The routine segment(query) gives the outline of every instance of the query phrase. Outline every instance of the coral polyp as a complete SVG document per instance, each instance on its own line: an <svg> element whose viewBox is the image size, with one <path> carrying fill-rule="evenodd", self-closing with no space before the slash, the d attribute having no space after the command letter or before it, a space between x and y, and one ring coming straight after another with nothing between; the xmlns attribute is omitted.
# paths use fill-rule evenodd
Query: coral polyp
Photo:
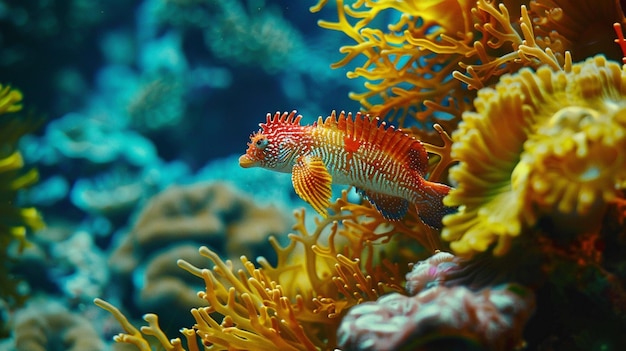
<svg viewBox="0 0 626 351"><path fill-rule="evenodd" d="M495 254L506 254L512 238L535 225L541 219L565 232L576 234L598 228L608 204L618 198L626 178L626 73L617 63L608 61L601 55L572 66L569 71L555 71L548 67L539 68L536 72L525 69L516 74L503 77L495 87L481 90L475 102L476 112L466 112L458 130L453 133L453 146L452 155L460 160L460 164L450 170L450 176L457 186L446 200L448 206L461 206L460 211L446 217L442 237L450 242L456 253L468 255L487 250L490 245L495 244Z"/></svg>

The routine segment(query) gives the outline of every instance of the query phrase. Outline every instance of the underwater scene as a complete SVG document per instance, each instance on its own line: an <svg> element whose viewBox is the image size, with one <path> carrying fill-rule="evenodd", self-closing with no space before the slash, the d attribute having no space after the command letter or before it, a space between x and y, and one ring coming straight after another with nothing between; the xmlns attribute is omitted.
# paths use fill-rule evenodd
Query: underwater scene
<svg viewBox="0 0 626 351"><path fill-rule="evenodd" d="M605 0L0 0L0 351L312 350L373 351L413 350L626 351L626 35L625 1Z"/></svg>

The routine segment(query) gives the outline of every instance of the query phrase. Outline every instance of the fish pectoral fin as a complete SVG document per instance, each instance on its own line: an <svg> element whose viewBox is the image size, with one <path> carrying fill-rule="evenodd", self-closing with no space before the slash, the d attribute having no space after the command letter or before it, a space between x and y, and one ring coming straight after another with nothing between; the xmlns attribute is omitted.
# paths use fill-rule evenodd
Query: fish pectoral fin
<svg viewBox="0 0 626 351"><path fill-rule="evenodd" d="M314 156L300 156L293 167L292 172L292 183L295 191L302 199L308 203L319 213L326 218L328 209L330 203L332 178L320 157Z"/></svg>
<svg viewBox="0 0 626 351"><path fill-rule="evenodd" d="M384 194L369 190L358 189L357 192L371 203L383 216L385 218L389 220L398 220L403 218L407 212L409 207L409 201L399 197Z"/></svg>

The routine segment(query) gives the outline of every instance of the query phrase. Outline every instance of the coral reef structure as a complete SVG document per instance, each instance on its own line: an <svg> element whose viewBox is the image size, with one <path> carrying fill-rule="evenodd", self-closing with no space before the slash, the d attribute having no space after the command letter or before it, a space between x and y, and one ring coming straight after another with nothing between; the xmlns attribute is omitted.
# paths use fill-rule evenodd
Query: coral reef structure
<svg viewBox="0 0 626 351"><path fill-rule="evenodd" d="M523 327L532 313L535 304L533 293L524 287L513 285L504 285L476 292L462 286L450 288L438 287L425 290L414 296L407 296L397 293L388 294L373 302L367 302L354 307L343 319L338 331L338 343L341 350L421 350L427 346L432 348L505 351L517 349L523 345Z"/></svg>
<svg viewBox="0 0 626 351"><path fill-rule="evenodd" d="M2 265L0 269L0 302L3 308L11 307L22 304L26 297L18 288L18 281L11 275L11 248L16 248L17 253L21 251L29 244L26 237L27 231L43 228L43 220L36 208L23 208L16 205L17 195L20 190L33 185L38 179L38 172L34 169L24 169L23 157L17 147L18 141L23 135L34 130L39 124L34 118L21 113L22 107L22 96L21 92L8 86L0 86L0 261ZM0 333L4 333L4 323L0 318Z"/></svg>
<svg viewBox="0 0 626 351"><path fill-rule="evenodd" d="M157 336L156 345L196 351L196 338L216 350L239 349L272 350L278 347L290 350L330 350L336 347L336 332L341 317L350 307L365 301L372 301L390 291L402 291L402 275L406 273L401 267L416 259L417 250L398 255L393 263L386 259L386 248L410 245L407 241L396 242L391 238L398 232L415 231L415 227L385 226L386 221L375 208L368 205L358 205L362 210L342 210L350 207L344 190L342 197L331 204L329 216L324 219L316 219L314 231L307 229L304 211L297 212L295 230L286 246L281 246L275 238L270 239L278 257L275 266L263 258L257 258L258 266L249 261L245 256L241 257L242 268L237 269L231 261L224 261L212 250L203 246L199 252L216 266L212 270L200 268L184 260L179 260L179 266L201 279L206 286L197 295L206 300L207 306L191 309L195 323L193 329L183 329L184 343L179 338L169 341L159 326L156 315L150 314L143 317L150 325L139 330L133 327L115 307L100 299L95 303L112 312L124 327L125 331L116 337L116 341L134 344L142 350L150 346L151 336ZM417 228L421 228L414 212L411 217ZM382 229L375 234L374 228Z"/></svg>
<svg viewBox="0 0 626 351"><path fill-rule="evenodd" d="M614 22L624 23L624 16L618 1L601 1L599 5L589 0L575 5L566 1L486 1L446 0L423 2L395 1L357 1L346 4L341 0L337 4L337 21L320 21L320 26L342 32L355 43L341 47L344 57L333 68L348 67L351 62L364 62L348 72L348 78L363 78L365 91L351 94L352 98L360 102L365 111L388 120L397 120L400 126L415 124L419 127L416 131L425 142L437 137L430 126L436 121L449 131L454 130L461 119L462 112L472 108L471 103L478 89L495 83L502 74L515 72L522 67L537 68L544 65L557 69L569 66L573 56L576 61L601 53L613 59L621 58L618 48L614 45L611 27ZM326 5L327 1L320 1L311 10L318 11Z"/></svg>
<svg viewBox="0 0 626 351"><path fill-rule="evenodd" d="M79 160L85 162L87 167L93 165L111 164L120 159L125 159L130 165L142 166L154 162L157 158L157 152L152 142L136 132L129 130L123 130L102 120L75 113L71 113L48 123L44 136L38 140L41 149L34 151L34 160L45 155L51 159L59 162L64 158ZM44 150L50 147L50 151Z"/></svg>
<svg viewBox="0 0 626 351"><path fill-rule="evenodd" d="M197 284L176 266L176 259L186 259L196 264L201 264L196 249L201 245L208 245L215 251L226 257L237 257L243 254L255 256L266 246L266 238L270 235L279 235L286 231L288 224L287 219L274 207L262 207L257 205L250 199L226 184L215 182L206 182L185 186L172 186L150 199L136 219L133 225L114 249L110 257L111 268L117 273L121 287L132 283L129 291L134 291L136 304L140 310L162 312L162 316L174 316L182 313L202 302L196 297Z"/></svg>
<svg viewBox="0 0 626 351"><path fill-rule="evenodd" d="M624 112L626 107L626 74L618 64L598 56L574 65L569 71L554 71L548 67L543 67L534 72L525 69L516 74L503 77L495 87L482 89L475 101L476 112L466 112L458 130L453 133L454 142L452 155L461 162L449 172L456 187L445 201L450 206L462 206L459 212L446 217L442 238L452 242L451 246L458 255L484 251L495 243L494 253L501 255L508 251L513 238L527 233L538 221L548 222L558 233L574 235L598 231L609 204L622 197L621 191L626 183L626 121Z"/></svg>
<svg viewBox="0 0 626 351"><path fill-rule="evenodd" d="M0 349L5 350L315 350L457 350L574 351L626 349L626 52L624 0L318 0L306 5L292 0L38 0L0 0L0 67L4 81L21 88L0 87ZM296 177L260 169L242 169L236 157L262 112L297 110L304 115L272 114L248 143L253 156L278 149L283 161L278 169ZM289 147L305 127L327 136L315 140L318 154L296 159ZM22 110L22 90L29 98L27 105L49 116L40 132L31 112ZM352 118L315 119L321 111L354 111ZM363 147L378 142L389 158ZM242 166L266 162L242 157ZM381 195L407 195L400 201ZM314 15L302 16L308 5ZM358 160L358 172L348 172Z"/></svg>
<svg viewBox="0 0 626 351"><path fill-rule="evenodd" d="M612 1L571 3L557 0L537 1L350 1L336 0L336 21L320 20L319 26L343 33L355 43L340 48L345 57L332 66L348 70L347 77L365 80L363 91L351 94L366 113L393 122L422 141L429 156L424 178L453 186L443 203L457 211L444 216L442 232L423 226L414 210L399 220L391 221L366 202L348 201L345 193L331 205L326 218L316 219L310 232L301 213L296 213L296 225L286 248L271 239L279 260L273 265L261 257L256 265L243 256L240 269L205 246L199 252L215 265L212 270L180 259L179 266L204 281L205 290L198 293L208 304L191 310L196 324L182 330L183 339L167 340L154 314L144 317L150 325L137 331L116 308L99 298L96 303L116 316L126 330L115 339L147 349L152 339L165 348L196 350L199 341L213 349L375 350L456 348L477 350L562 349L621 348L626 342L619 331L626 323L626 289L623 259L626 232L625 171L624 68L613 61L624 57L610 32L625 22L620 2ZM268 141L255 133L250 148L264 149ZM321 0L311 10L322 11L329 4ZM616 42L623 46L623 34Z"/></svg>
<svg viewBox="0 0 626 351"><path fill-rule="evenodd" d="M311 54L307 49L305 40L296 27L282 16L279 9L271 5L264 11L259 11L250 4L238 1L231 1L227 2L212 0L188 1L171 1L167 0L154 7L157 17L163 23L176 28L182 28L186 30L201 29L206 47L219 59L226 60L245 66L257 66L270 73L274 73L287 69L303 72L309 70L323 75L323 68L319 66L312 60L299 60Z"/></svg>
<svg viewBox="0 0 626 351"><path fill-rule="evenodd" d="M57 302L39 300L31 301L26 309L20 310L15 319L15 351L41 351L56 350L61 347L68 351L102 351L107 350L105 342L87 318L81 314L72 312Z"/></svg>

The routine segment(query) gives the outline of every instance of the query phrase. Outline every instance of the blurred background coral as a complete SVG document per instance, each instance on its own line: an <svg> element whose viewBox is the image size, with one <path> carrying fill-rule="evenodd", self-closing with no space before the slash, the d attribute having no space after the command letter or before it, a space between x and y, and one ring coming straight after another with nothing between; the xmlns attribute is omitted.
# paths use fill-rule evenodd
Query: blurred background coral
<svg viewBox="0 0 626 351"><path fill-rule="evenodd" d="M189 350L626 350L626 81L623 1L613 0L397 0L28 0L0 0L0 343L0 351ZM423 224L413 205L402 220L389 221L350 187L335 187L327 218L320 216L294 193L290 175L239 167L237 159L267 112L299 110L306 125L337 110L369 112L422 141L429 154L428 180L453 186L443 203L456 211L444 217L441 231Z"/></svg>

